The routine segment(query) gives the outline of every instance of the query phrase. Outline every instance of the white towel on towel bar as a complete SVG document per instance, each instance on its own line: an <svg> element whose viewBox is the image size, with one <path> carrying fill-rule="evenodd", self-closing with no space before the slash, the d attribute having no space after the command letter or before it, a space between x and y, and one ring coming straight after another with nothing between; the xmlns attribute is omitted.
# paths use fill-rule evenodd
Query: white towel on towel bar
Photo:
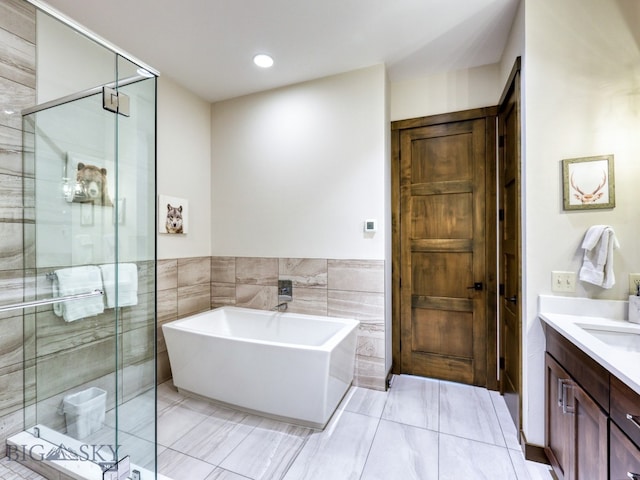
<svg viewBox="0 0 640 480"><path fill-rule="evenodd" d="M117 295L117 307L137 305L138 301L137 295L138 287L138 273L137 266L132 263L123 263L119 264L106 264L100 266L106 296L107 308L116 308L116 293ZM117 282L116 279L116 265L118 266L117 273Z"/></svg>
<svg viewBox="0 0 640 480"><path fill-rule="evenodd" d="M613 267L613 250L620 247L619 243L611 226L603 225L594 225L587 230L582 245L584 250L583 263L579 273L580 280L594 284L607 289L612 287L615 283L615 277Z"/></svg>
<svg viewBox="0 0 640 480"><path fill-rule="evenodd" d="M93 292L95 290L102 290L102 280L100 269L95 266L80 266L56 270L52 288L54 297L59 297ZM71 322L79 319L97 315L104 312L104 302L102 296L96 296L81 299L64 301L60 303L54 304L53 309L55 314L62 317L67 322Z"/></svg>

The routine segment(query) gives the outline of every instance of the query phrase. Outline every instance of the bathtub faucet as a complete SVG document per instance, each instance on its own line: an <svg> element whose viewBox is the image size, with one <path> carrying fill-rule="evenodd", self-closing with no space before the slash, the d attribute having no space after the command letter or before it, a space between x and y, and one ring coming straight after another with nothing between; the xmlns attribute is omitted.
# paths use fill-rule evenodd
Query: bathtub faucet
<svg viewBox="0 0 640 480"><path fill-rule="evenodd" d="M279 312L286 311L288 307L288 302L282 302L274 307L272 310L276 310Z"/></svg>

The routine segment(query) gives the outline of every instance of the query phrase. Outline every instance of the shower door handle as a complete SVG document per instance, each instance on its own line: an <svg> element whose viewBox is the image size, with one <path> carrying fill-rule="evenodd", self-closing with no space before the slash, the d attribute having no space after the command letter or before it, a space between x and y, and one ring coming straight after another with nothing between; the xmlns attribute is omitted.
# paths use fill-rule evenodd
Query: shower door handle
<svg viewBox="0 0 640 480"><path fill-rule="evenodd" d="M11 310L22 309L59 303L67 301L104 295L103 291L97 289L90 292L65 296L40 300L0 306L0 312L10 311Z"/></svg>

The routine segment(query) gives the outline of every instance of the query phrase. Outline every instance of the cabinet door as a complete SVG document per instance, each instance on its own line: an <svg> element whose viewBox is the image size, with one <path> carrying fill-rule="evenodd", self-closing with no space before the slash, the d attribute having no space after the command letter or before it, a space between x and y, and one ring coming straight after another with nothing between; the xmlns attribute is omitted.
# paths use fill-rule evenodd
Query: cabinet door
<svg viewBox="0 0 640 480"><path fill-rule="evenodd" d="M566 409L573 418L573 458L571 464L572 469L571 478L578 480L608 480L608 436L607 425L608 417L603 413L598 405L575 383L568 387L572 394L567 395L567 400L569 404Z"/></svg>
<svg viewBox="0 0 640 480"><path fill-rule="evenodd" d="M567 385L571 378L550 355L546 354L545 358L546 372L546 454L559 480L570 480L570 471L572 424L572 417L564 412L563 408L567 393Z"/></svg>
<svg viewBox="0 0 640 480"><path fill-rule="evenodd" d="M610 480L640 480L640 451L622 432L615 423L611 422L610 427Z"/></svg>
<svg viewBox="0 0 640 480"><path fill-rule="evenodd" d="M611 419L636 445L640 445L640 396L634 391L614 376L611 376L611 411L610 415Z"/></svg>

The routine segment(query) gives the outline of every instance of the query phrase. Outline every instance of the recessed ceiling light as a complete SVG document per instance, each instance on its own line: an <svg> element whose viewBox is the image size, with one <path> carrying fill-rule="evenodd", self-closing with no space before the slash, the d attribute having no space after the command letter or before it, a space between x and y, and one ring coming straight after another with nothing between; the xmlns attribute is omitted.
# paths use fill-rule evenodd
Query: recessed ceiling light
<svg viewBox="0 0 640 480"><path fill-rule="evenodd" d="M274 62L272 57L266 54L258 54L253 57L253 59L254 63L258 66L262 68L268 68L272 66Z"/></svg>

